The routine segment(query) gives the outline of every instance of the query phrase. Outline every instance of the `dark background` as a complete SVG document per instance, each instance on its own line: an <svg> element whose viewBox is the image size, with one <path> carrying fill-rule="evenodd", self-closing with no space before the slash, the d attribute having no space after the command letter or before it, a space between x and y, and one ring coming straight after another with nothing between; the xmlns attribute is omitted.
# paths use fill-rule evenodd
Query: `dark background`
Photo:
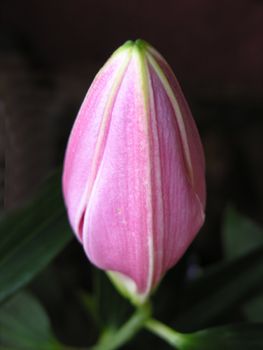
<svg viewBox="0 0 263 350"><path fill-rule="evenodd" d="M230 202L241 212L262 224L263 220L263 98L263 0L242 1L238 0L227 1L195 0L181 1L173 0L153 1L140 0L126 1L50 0L42 1L0 0L0 208L6 210L19 206L34 193L51 169L62 164L67 138L78 109L95 74L114 50L128 39L144 38L160 51L170 64L180 82L191 108L202 137L206 155L208 196L207 217L206 223L194 245L202 264L209 264L221 259L221 243L220 236L222 219L226 207ZM61 278L62 290L68 300L75 286L89 287L89 264L84 257L80 246L76 242L71 244L54 265L54 279ZM79 314L68 301L68 313L58 316L61 311L54 301L63 293L54 292L56 299L50 290L41 296L49 308L60 335L71 340L78 332L67 319L69 312ZM36 291L40 289L35 282Z"/></svg>

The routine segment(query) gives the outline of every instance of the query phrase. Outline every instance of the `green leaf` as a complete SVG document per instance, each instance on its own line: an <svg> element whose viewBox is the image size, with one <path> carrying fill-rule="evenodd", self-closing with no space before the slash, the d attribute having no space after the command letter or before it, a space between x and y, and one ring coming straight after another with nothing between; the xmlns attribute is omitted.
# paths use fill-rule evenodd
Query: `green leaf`
<svg viewBox="0 0 263 350"><path fill-rule="evenodd" d="M263 323L260 324L246 324L225 326L208 329L196 332L189 335L185 338L180 350L263 350Z"/></svg>
<svg viewBox="0 0 263 350"><path fill-rule="evenodd" d="M254 249L263 243L263 229L257 225L251 220L239 214L239 213L231 207L227 209L223 226L223 247L226 258L230 259L241 256L245 254Z"/></svg>
<svg viewBox="0 0 263 350"><path fill-rule="evenodd" d="M58 173L49 178L37 197L29 203L23 208L4 215L0 218L0 302L20 288L30 282L34 276L38 273L62 250L72 237L66 216L60 189L60 174Z"/></svg>
<svg viewBox="0 0 263 350"><path fill-rule="evenodd" d="M241 256L247 253L263 243L263 229L257 225L251 220L239 214L237 211L230 207L226 212L224 224L223 229L223 246L225 255L227 259L232 259L236 257ZM246 317L248 321L255 322L263 322L263 288L261 288L261 295L257 296L251 300L248 301L243 307L243 312Z"/></svg>
<svg viewBox="0 0 263 350"><path fill-rule="evenodd" d="M0 312L0 349L25 350L58 350L62 348L54 337L51 331L49 320L43 308L33 296L25 292L21 292L8 300L8 301L1 305Z"/></svg>
<svg viewBox="0 0 263 350"><path fill-rule="evenodd" d="M249 302L244 305L242 309L244 314L245 315L247 320L251 322L263 322L263 292L262 294L250 300L249 301Z"/></svg>
<svg viewBox="0 0 263 350"><path fill-rule="evenodd" d="M224 262L207 272L201 277L195 281L187 288L177 295L177 302L175 326L181 330L194 330L203 327L216 317L228 310L244 302L246 298L258 294L258 288L262 286L263 274L263 246L257 247L257 249L229 262Z"/></svg>

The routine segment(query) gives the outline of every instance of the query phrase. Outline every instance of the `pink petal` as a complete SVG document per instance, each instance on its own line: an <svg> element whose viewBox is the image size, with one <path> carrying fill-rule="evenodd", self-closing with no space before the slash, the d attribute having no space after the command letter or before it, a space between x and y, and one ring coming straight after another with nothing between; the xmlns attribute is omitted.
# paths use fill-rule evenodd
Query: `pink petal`
<svg viewBox="0 0 263 350"><path fill-rule="evenodd" d="M79 239L82 240L82 232L83 216L85 212L87 197L87 187L91 187L94 178L91 179L91 171L94 158L94 153L99 137L103 132L102 117L108 102L109 96L119 71L120 67L127 65L127 52L122 54L114 55L107 63L97 75L86 96L80 109L69 139L64 162L63 179L63 191L70 221L73 228ZM90 185L86 182L90 178Z"/></svg>

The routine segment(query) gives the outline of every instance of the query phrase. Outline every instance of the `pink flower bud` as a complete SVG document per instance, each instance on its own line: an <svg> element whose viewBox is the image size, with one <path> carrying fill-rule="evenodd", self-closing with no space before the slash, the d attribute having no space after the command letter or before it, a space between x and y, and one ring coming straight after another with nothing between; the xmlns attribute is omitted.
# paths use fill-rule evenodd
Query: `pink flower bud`
<svg viewBox="0 0 263 350"><path fill-rule="evenodd" d="M90 261L98 267L107 271L120 289L138 302L144 301L167 271L180 259L200 228L204 221L205 196L204 157L201 142L193 119L180 87L171 69L159 53L148 44L141 40L127 42L112 55L96 76L81 107L70 136L65 157L63 180L63 191L70 222Z"/></svg>

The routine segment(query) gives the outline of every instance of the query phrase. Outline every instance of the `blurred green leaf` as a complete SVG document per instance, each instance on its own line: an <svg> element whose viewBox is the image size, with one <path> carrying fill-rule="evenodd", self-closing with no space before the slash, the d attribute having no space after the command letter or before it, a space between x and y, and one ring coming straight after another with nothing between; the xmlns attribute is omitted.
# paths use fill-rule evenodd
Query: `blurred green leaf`
<svg viewBox="0 0 263 350"><path fill-rule="evenodd" d="M116 290L109 279L104 272L98 269L94 268L93 271L93 291L92 295L84 293L82 293L81 298L87 310L92 317L99 329L104 330L114 331L120 327L127 319L133 311L133 309L129 302L120 295Z"/></svg>
<svg viewBox="0 0 263 350"><path fill-rule="evenodd" d="M194 330L206 326L211 320L237 305L243 303L248 296L250 297L258 293L258 288L262 285L263 275L263 246L262 246L236 259L218 264L217 266L207 272L182 291L176 298L176 315L175 324L176 328L183 330Z"/></svg>
<svg viewBox="0 0 263 350"><path fill-rule="evenodd" d="M180 350L263 350L263 323L260 324L246 324L225 326L208 329L196 332L191 334L186 337L185 341L180 348Z"/></svg>
<svg viewBox="0 0 263 350"><path fill-rule="evenodd" d="M225 255L227 259L231 259L245 254L254 249L263 243L263 229L257 225L251 220L239 214L236 210L231 207L229 207L226 212L225 218L223 226L223 247Z"/></svg>
<svg viewBox="0 0 263 350"><path fill-rule="evenodd" d="M55 173L45 184L37 197L24 207L13 212L3 215L0 219L0 302L30 281L38 273L62 250L69 241L72 235L71 235L63 203L60 187L60 173Z"/></svg>
<svg viewBox="0 0 263 350"><path fill-rule="evenodd" d="M236 257L241 256L257 247L263 243L263 229L251 220L241 215L237 211L230 207L226 212L224 224L223 229L223 246L225 255L227 259L232 259ZM243 312L246 317L248 321L255 322L263 322L263 298L262 287L261 290L261 295L257 296L251 300L248 301L243 307Z"/></svg>
<svg viewBox="0 0 263 350"><path fill-rule="evenodd" d="M260 295L250 300L242 307L243 312L246 317L247 320L251 322L263 322L263 294Z"/></svg>
<svg viewBox="0 0 263 350"><path fill-rule="evenodd" d="M59 350L61 347L53 335L51 331L49 320L43 308L33 296L24 292L20 292L0 306L0 349L27 350Z"/></svg>
<svg viewBox="0 0 263 350"><path fill-rule="evenodd" d="M105 329L100 338L98 342L95 346L90 349L93 350L113 350L121 348L125 344L132 340L135 335L142 329L146 321L150 315L150 306L146 304L141 307L137 309L133 315L123 324L118 329L114 329L110 328L109 329Z"/></svg>
<svg viewBox="0 0 263 350"><path fill-rule="evenodd" d="M98 306L96 300L96 298L91 294L85 291L83 291L79 293L79 298L80 296L81 301L92 320L98 329L101 329L102 327L102 323L100 318L98 314Z"/></svg>

